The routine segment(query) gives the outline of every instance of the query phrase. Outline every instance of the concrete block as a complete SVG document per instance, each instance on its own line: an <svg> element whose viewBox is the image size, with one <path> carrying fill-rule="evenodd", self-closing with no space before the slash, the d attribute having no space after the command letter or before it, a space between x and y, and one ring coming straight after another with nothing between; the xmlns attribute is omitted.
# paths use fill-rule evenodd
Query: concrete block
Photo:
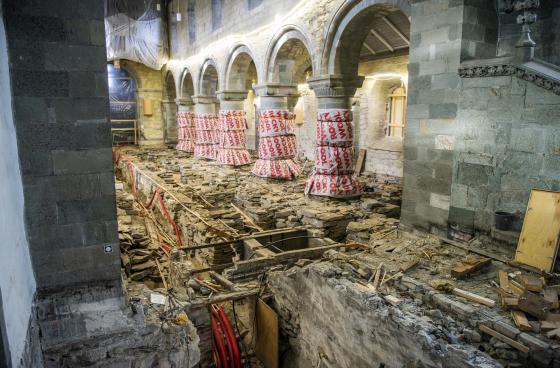
<svg viewBox="0 0 560 368"><path fill-rule="evenodd" d="M458 75L448 74L439 74L433 76L432 81L432 89L454 89L458 87L461 80Z"/></svg>
<svg viewBox="0 0 560 368"><path fill-rule="evenodd" d="M449 223L459 225L461 228L472 229L474 224L474 219L475 213L473 210L452 206L451 206L449 210Z"/></svg>
<svg viewBox="0 0 560 368"><path fill-rule="evenodd" d="M430 106L426 104L422 104L418 105L409 105L407 109L407 117L412 118L428 118L429 116L429 108Z"/></svg>
<svg viewBox="0 0 560 368"><path fill-rule="evenodd" d="M468 186L461 184L459 184L454 182L451 187L451 204L458 207L464 208L467 204L467 200Z"/></svg>
<svg viewBox="0 0 560 368"><path fill-rule="evenodd" d="M419 62L419 76L431 75L442 74L449 72L447 61L442 59L434 59L436 60L424 61Z"/></svg>
<svg viewBox="0 0 560 368"><path fill-rule="evenodd" d="M560 96L555 94L551 91L545 89L541 87L535 85L529 82L526 87L526 98L525 100L526 106L547 105L560 105Z"/></svg>
<svg viewBox="0 0 560 368"><path fill-rule="evenodd" d="M47 49L45 52L45 69L56 71L60 70L69 71L96 71L100 72L106 70L106 49L102 46L87 46L77 45L55 44Z"/></svg>
<svg viewBox="0 0 560 368"><path fill-rule="evenodd" d="M80 120L106 119L109 115L109 108L107 98L103 97L95 98L80 98L75 97L71 98L54 99L50 101L50 104L54 109L58 121L74 122Z"/></svg>

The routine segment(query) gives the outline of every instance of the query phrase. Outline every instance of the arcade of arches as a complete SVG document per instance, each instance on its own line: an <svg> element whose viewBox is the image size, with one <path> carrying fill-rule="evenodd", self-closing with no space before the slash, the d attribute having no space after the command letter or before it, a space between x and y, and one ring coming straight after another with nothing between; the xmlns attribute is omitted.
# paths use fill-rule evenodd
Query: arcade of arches
<svg viewBox="0 0 560 368"><path fill-rule="evenodd" d="M554 0L53 0L1 0L0 9L0 191L3 207L0 211L0 267L0 367L333 367L486 367L560 367L560 314L557 255L560 237L560 5Z"/></svg>

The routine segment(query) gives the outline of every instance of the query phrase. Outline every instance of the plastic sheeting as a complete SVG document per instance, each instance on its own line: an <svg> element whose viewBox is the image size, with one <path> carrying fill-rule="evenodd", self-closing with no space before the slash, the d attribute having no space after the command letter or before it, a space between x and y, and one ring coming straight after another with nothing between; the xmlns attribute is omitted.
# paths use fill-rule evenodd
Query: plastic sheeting
<svg viewBox="0 0 560 368"><path fill-rule="evenodd" d="M219 139L220 144L217 156L217 161L222 164L237 166L245 165L251 163L251 156L246 147L246 137L245 130L248 128L246 119L245 112L241 110L220 110L219 115L219 128L220 132Z"/></svg>
<svg viewBox="0 0 560 368"><path fill-rule="evenodd" d="M165 9L165 0L105 0L106 9L105 16L106 43L107 49L107 59L111 61L117 59L126 59L141 63L151 68L158 70L168 61L168 50Z"/></svg>
<svg viewBox="0 0 560 368"><path fill-rule="evenodd" d="M352 124L353 118L351 110L330 109L328 110L320 110L317 115L317 122L316 131L317 145L315 155L315 163L313 172L307 182L304 194L342 198L357 196L362 192L360 186L354 175L353 129Z"/></svg>
<svg viewBox="0 0 560 368"><path fill-rule="evenodd" d="M254 175L262 177L289 180L294 179L301 171L299 164L294 159L297 152L294 131L294 126L295 114L285 110L264 110L259 113L259 158L255 163L252 172Z"/></svg>
<svg viewBox="0 0 560 368"><path fill-rule="evenodd" d="M178 112L177 115L178 142L175 149L190 153L194 152L195 142L195 132L194 113L190 112Z"/></svg>

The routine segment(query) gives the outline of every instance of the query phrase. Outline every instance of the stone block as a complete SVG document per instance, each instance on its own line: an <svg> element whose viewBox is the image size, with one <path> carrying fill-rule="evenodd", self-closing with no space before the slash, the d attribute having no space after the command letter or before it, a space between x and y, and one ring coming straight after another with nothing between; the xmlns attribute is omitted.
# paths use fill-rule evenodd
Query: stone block
<svg viewBox="0 0 560 368"><path fill-rule="evenodd" d="M100 72L106 70L106 49L102 46L90 46L59 44L55 44L47 49L45 52L45 66L46 70L50 70L57 71L61 70L68 71L96 71Z"/></svg>
<svg viewBox="0 0 560 368"><path fill-rule="evenodd" d="M116 212L114 196L107 196L105 197L91 199L75 200L61 201L57 204L58 212L58 223L63 224L80 223L92 221L113 220Z"/></svg>
<svg viewBox="0 0 560 368"><path fill-rule="evenodd" d="M445 211L449 211L450 201L450 196L435 193L431 193L430 196L430 206L441 209Z"/></svg>
<svg viewBox="0 0 560 368"><path fill-rule="evenodd" d="M67 71L35 71L14 69L16 70L12 70L12 88L14 96L45 97L67 97L69 94L69 79Z"/></svg>
<svg viewBox="0 0 560 368"><path fill-rule="evenodd" d="M41 16L29 16L16 14L12 14L5 17L6 21L6 32L9 39L18 39L34 41L58 42L66 40L66 32L64 22L60 19L55 17ZM6 13L9 14L9 7Z"/></svg>
<svg viewBox="0 0 560 368"><path fill-rule="evenodd" d="M540 339L529 334L524 332L519 335L519 341L524 344L526 345L533 350L547 350L550 346L548 343Z"/></svg>
<svg viewBox="0 0 560 368"><path fill-rule="evenodd" d="M514 339L520 334L520 330L508 323L503 321L494 321L493 324L493 328L498 332L512 339Z"/></svg>
<svg viewBox="0 0 560 368"><path fill-rule="evenodd" d="M493 168L484 165L480 165L463 163L458 163L458 183L466 185L470 187L476 187L486 185L490 182L489 181L490 177L494 175Z"/></svg>
<svg viewBox="0 0 560 368"><path fill-rule="evenodd" d="M466 229L472 229L474 225L474 219L475 213L473 210L452 206L451 205L449 212L449 223L454 224Z"/></svg>
<svg viewBox="0 0 560 368"><path fill-rule="evenodd" d="M461 79L458 75L450 74L439 74L433 76L432 81L432 89L454 89L458 87Z"/></svg>
<svg viewBox="0 0 560 368"><path fill-rule="evenodd" d="M78 151L54 150L52 153L53 166L55 175L76 174L92 173L107 172L112 171L112 150L109 148L101 148L97 149Z"/></svg>
<svg viewBox="0 0 560 368"><path fill-rule="evenodd" d="M455 118L457 115L457 104L453 103L444 103L442 104L431 104L429 107L429 118Z"/></svg>

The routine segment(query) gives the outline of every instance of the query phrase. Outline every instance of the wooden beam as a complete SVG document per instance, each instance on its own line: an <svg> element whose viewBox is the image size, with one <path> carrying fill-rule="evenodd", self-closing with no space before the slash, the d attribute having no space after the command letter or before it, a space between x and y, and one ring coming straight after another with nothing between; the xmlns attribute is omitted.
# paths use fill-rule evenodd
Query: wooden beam
<svg viewBox="0 0 560 368"><path fill-rule="evenodd" d="M408 45L410 45L410 41L387 17L383 16L382 18L385 23Z"/></svg>
<svg viewBox="0 0 560 368"><path fill-rule="evenodd" d="M495 307L495 301L491 299L487 298L481 296L461 289L455 288L453 290L453 294L471 301L491 307Z"/></svg>
<svg viewBox="0 0 560 368"><path fill-rule="evenodd" d="M396 51L395 50L393 46L379 34L374 28L370 29L371 34L378 38L380 42L381 42L392 52Z"/></svg>
<svg viewBox="0 0 560 368"><path fill-rule="evenodd" d="M499 340L503 342L524 353L528 353L530 349L526 346L500 333L486 326L481 324L480 326L479 324L479 329L483 332L489 335L494 337Z"/></svg>
<svg viewBox="0 0 560 368"><path fill-rule="evenodd" d="M366 41L364 39L364 44L363 44L366 49L373 55L375 55L378 53L374 51L372 47L368 45Z"/></svg>

